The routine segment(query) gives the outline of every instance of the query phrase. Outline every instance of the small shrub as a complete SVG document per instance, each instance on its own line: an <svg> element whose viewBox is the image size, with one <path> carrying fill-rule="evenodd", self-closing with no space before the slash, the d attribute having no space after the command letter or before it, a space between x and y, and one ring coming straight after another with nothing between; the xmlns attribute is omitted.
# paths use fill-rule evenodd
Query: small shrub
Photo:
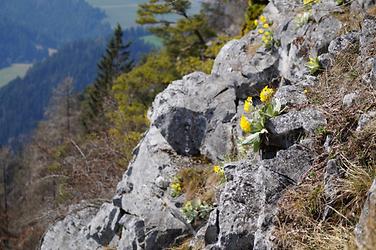
<svg viewBox="0 0 376 250"><path fill-rule="evenodd" d="M349 1L343 0L336 0L336 4L339 5L343 5L347 3Z"/></svg>
<svg viewBox="0 0 376 250"><path fill-rule="evenodd" d="M311 75L312 74L313 75L320 71L321 69L322 68L320 63L318 57L310 57L308 63L307 62L306 66L309 70Z"/></svg>
<svg viewBox="0 0 376 250"><path fill-rule="evenodd" d="M202 220L206 220L208 217L213 208L212 206L198 199L193 199L195 200L188 201L186 202L181 210L188 222L191 223L198 219Z"/></svg>
<svg viewBox="0 0 376 250"><path fill-rule="evenodd" d="M55 174L60 172L62 169L62 168L61 164L57 162L55 162L51 163L47 168L47 171L51 174Z"/></svg>
<svg viewBox="0 0 376 250"><path fill-rule="evenodd" d="M308 23L312 16L312 12L310 11L305 11L304 13L300 14L297 15L294 20L298 27L301 27Z"/></svg>

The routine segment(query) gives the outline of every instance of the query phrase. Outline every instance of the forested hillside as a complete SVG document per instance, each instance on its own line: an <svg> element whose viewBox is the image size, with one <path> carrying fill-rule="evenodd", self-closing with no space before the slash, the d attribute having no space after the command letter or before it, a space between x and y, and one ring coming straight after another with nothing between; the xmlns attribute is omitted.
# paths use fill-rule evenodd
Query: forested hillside
<svg viewBox="0 0 376 250"><path fill-rule="evenodd" d="M10 142L14 145L19 143L18 139L22 140L22 136L26 136L37 124L43 118L43 114L49 102L52 91L61 81L67 77L71 77L73 80L74 91L81 92L94 80L97 69L97 63L104 51L106 41L102 39L79 41L67 44L63 47L54 55L41 62L36 64L31 68L23 79L19 78L11 82L6 86L0 89L0 145ZM138 60L142 55L150 51L151 47L138 38L148 34L144 29L131 29L124 32L124 36L127 41L133 41L131 48L130 46L131 55L134 60Z"/></svg>
<svg viewBox="0 0 376 250"><path fill-rule="evenodd" d="M65 43L71 41L80 39L93 38L109 34L110 28L108 24L103 23L105 15L102 11L94 8L83 0L40 0L36 1L24 0L2 0L0 4L0 54L2 59L0 62L0 68L15 62L32 62L42 58L48 55L48 48L58 48Z"/></svg>
<svg viewBox="0 0 376 250"><path fill-rule="evenodd" d="M3 58L0 62L0 68L7 66L15 62L33 62L39 60L48 56L48 47L54 47L55 43L48 37L37 34L23 26L19 24L15 23L3 16L0 16L0 29L1 33L0 40L0 58ZM39 47L36 45L43 45L43 46Z"/></svg>

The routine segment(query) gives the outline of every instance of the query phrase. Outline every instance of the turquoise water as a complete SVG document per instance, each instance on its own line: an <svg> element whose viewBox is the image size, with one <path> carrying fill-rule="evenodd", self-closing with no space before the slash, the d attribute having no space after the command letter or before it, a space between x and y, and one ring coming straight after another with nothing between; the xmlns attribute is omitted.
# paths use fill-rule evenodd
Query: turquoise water
<svg viewBox="0 0 376 250"><path fill-rule="evenodd" d="M113 27L116 23L120 23L124 29L125 28L132 27L137 25L135 21L136 20L138 4L148 2L147 0L85 0L90 4L103 10L108 16L107 20ZM192 0L192 11L197 12L200 8L200 0Z"/></svg>

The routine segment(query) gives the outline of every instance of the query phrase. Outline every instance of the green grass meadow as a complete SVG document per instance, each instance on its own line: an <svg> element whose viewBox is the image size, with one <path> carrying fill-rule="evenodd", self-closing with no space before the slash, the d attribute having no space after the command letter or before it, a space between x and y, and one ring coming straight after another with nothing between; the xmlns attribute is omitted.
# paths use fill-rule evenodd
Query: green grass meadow
<svg viewBox="0 0 376 250"><path fill-rule="evenodd" d="M29 68L33 65L30 64L14 64L9 67L1 69L0 70L0 88L4 86L12 80L18 77L24 77L24 76Z"/></svg>

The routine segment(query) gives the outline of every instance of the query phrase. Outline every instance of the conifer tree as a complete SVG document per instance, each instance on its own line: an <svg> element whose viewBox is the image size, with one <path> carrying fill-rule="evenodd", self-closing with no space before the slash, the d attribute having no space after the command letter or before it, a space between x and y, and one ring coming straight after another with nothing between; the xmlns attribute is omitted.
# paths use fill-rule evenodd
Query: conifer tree
<svg viewBox="0 0 376 250"><path fill-rule="evenodd" d="M113 35L108 44L104 55L98 65L98 72L94 84L86 90L83 105L83 121L84 125L88 130L92 130L91 126L100 123L105 123L104 110L104 105L106 98L110 98L111 89L114 81L120 74L128 72L132 69L133 61L130 59L129 48L131 44L130 42L123 44L123 34L121 26L118 23L114 31Z"/></svg>

